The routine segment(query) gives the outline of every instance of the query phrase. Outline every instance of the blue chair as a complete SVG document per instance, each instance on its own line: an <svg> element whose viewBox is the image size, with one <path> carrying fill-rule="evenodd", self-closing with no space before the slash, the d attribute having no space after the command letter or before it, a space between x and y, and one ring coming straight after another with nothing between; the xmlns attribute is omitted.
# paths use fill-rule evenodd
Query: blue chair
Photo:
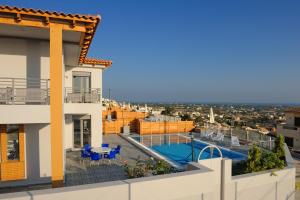
<svg viewBox="0 0 300 200"><path fill-rule="evenodd" d="M89 144L85 144L84 146L84 150L90 153L91 153L91 146Z"/></svg>
<svg viewBox="0 0 300 200"><path fill-rule="evenodd" d="M116 155L120 155L118 156L121 157L120 153L121 149L121 146L119 145L115 148L112 149L114 150Z"/></svg>
<svg viewBox="0 0 300 200"><path fill-rule="evenodd" d="M103 142L102 147L107 148L109 147L109 144L105 143L104 144Z"/></svg>
<svg viewBox="0 0 300 200"><path fill-rule="evenodd" d="M104 158L108 160L109 164L111 164L111 160L115 160L116 158L116 152L113 150L111 150L108 154L104 154Z"/></svg>
<svg viewBox="0 0 300 200"><path fill-rule="evenodd" d="M82 150L81 151L81 161L84 165L84 161L88 159L86 158L90 158L91 155L92 154L84 149Z"/></svg>
<svg viewBox="0 0 300 200"><path fill-rule="evenodd" d="M102 155L98 153L92 152L90 158L91 159L90 166L93 164L91 163L98 162L98 166L100 163L101 158L102 160Z"/></svg>

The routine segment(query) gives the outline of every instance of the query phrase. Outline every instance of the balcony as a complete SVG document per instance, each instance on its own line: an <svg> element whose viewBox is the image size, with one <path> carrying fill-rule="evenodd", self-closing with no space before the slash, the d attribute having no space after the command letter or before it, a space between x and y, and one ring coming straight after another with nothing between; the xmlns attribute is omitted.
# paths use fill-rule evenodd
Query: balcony
<svg viewBox="0 0 300 200"><path fill-rule="evenodd" d="M0 105L50 105L50 79L39 79L27 78L29 79L21 78L0 78ZM77 88L67 87L64 92L65 96L64 101L66 103L101 103L101 92L100 88Z"/></svg>
<svg viewBox="0 0 300 200"><path fill-rule="evenodd" d="M101 92L100 88L77 88L67 87L69 88L65 88L65 103L100 103L101 101Z"/></svg>
<svg viewBox="0 0 300 200"><path fill-rule="evenodd" d="M11 105L22 105L26 104L37 105L49 105L49 80L47 79L38 79L30 78L26 79L22 78L0 78L0 104Z"/></svg>

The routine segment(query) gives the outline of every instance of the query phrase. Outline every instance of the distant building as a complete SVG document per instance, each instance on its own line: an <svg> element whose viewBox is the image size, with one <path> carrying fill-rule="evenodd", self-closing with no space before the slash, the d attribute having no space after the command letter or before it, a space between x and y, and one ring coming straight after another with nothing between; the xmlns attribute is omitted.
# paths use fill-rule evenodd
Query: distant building
<svg viewBox="0 0 300 200"><path fill-rule="evenodd" d="M284 136L286 144L290 147L297 150L300 150L300 108L294 108L285 111L286 117L286 122L281 124L277 125L277 135L283 134L282 135Z"/></svg>
<svg viewBox="0 0 300 200"><path fill-rule="evenodd" d="M103 126L103 134L118 134L123 133L124 127L129 127L130 133L147 134L155 134L176 133L184 133L192 131L195 127L193 121L181 121L181 118L177 117L162 115L151 115L147 112L138 112L128 108L112 107L102 112Z"/></svg>
<svg viewBox="0 0 300 200"><path fill-rule="evenodd" d="M116 106L115 107L111 107L102 112L103 126L103 134L117 134L125 132L123 131L124 127L129 127L131 133L132 132L137 132L137 123L138 119L142 119L146 118L149 114L145 112L138 112L134 111L128 107L124 108L123 108Z"/></svg>

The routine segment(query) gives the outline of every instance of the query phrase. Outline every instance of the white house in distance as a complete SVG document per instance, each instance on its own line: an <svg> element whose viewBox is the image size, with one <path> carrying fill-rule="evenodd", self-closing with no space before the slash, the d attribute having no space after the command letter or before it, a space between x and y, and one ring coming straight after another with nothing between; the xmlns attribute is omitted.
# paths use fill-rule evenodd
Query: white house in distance
<svg viewBox="0 0 300 200"><path fill-rule="evenodd" d="M55 188L63 183L64 171L65 149L80 148L86 143L98 148L102 142L102 105L101 101L102 95L102 72L112 64L110 60L93 59L85 58L100 20L100 16L77 15L29 9L5 6L0 6L0 126L0 187L51 182Z"/></svg>
<svg viewBox="0 0 300 200"><path fill-rule="evenodd" d="M286 122L281 124L277 125L277 135L281 134L284 136L285 140L285 142L289 147L294 149L295 150L300 150L300 108L293 108L285 111L286 118Z"/></svg>

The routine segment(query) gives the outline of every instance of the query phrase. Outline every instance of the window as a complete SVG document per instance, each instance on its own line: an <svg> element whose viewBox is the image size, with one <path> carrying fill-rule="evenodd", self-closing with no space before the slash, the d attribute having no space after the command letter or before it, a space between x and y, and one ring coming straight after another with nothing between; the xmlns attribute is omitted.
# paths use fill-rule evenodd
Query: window
<svg viewBox="0 0 300 200"><path fill-rule="evenodd" d="M295 126L300 126L300 118L299 117L295 117L295 121L293 122L295 122Z"/></svg>
<svg viewBox="0 0 300 200"><path fill-rule="evenodd" d="M285 137L285 142L289 148L290 147L293 148L294 147L294 143L293 138L289 137Z"/></svg>
<svg viewBox="0 0 300 200"><path fill-rule="evenodd" d="M7 125L7 160L19 160L19 126L17 125Z"/></svg>

